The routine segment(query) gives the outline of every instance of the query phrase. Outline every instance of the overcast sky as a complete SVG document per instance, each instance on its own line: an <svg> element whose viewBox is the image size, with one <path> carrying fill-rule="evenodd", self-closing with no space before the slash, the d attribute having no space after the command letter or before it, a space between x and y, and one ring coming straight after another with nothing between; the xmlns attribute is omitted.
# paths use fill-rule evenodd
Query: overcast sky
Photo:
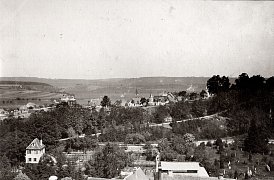
<svg viewBox="0 0 274 180"><path fill-rule="evenodd" d="M274 76L274 2L250 1L212 1L130 0L0 0L0 57L1 61L0 76L30 76L52 78L80 78L89 79L122 77L165 76L211 76L215 74L230 76L236 76L245 71L250 75L260 74L266 77Z"/></svg>

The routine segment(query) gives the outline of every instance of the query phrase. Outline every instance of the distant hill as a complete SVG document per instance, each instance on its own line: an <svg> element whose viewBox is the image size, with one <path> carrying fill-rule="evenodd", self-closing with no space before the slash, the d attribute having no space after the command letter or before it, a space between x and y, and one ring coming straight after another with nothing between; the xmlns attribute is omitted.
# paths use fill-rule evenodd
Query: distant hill
<svg viewBox="0 0 274 180"><path fill-rule="evenodd" d="M185 90L191 86L193 87L196 92L200 92L201 90L206 88L206 83L209 77L151 77L129 78L98 79L94 80L82 79L53 79L30 77L1 77L0 80L3 81L31 82L44 83L52 86L58 88L59 91L70 93L75 95L79 103L86 104L89 99L94 98L100 98L105 95L108 95L112 101L119 99L123 96L125 99L129 99L136 95L136 88L140 96L147 97L150 95L148 94L158 95L164 91L168 92L181 91ZM234 82L235 78L233 78L229 81Z"/></svg>
<svg viewBox="0 0 274 180"><path fill-rule="evenodd" d="M0 80L0 84L4 84L17 85L26 85L41 86L51 86L51 85L44 83L38 82L26 81L28 82L24 81L4 81Z"/></svg>

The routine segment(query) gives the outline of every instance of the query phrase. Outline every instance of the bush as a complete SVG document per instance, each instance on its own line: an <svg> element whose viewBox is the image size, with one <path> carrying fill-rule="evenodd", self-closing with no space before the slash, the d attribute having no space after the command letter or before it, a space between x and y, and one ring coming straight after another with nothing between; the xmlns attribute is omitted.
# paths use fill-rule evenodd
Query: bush
<svg viewBox="0 0 274 180"><path fill-rule="evenodd" d="M213 143L212 145L211 141L209 141L205 144L207 145L205 146L212 147Z"/></svg>
<svg viewBox="0 0 274 180"><path fill-rule="evenodd" d="M146 141L144 136L138 133L135 133L131 134L127 134L125 139L125 143L128 144L138 144L145 143Z"/></svg>

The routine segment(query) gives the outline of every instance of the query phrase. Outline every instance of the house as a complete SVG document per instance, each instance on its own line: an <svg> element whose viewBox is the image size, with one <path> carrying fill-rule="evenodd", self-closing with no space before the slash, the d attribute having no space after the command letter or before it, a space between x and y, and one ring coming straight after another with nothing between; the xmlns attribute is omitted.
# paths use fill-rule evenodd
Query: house
<svg viewBox="0 0 274 180"><path fill-rule="evenodd" d="M141 97L134 97L136 98L132 98L127 104L128 107L141 107L142 106L141 101Z"/></svg>
<svg viewBox="0 0 274 180"><path fill-rule="evenodd" d="M165 93L161 94L163 95L153 96L151 93L150 96L148 99L148 105L151 106L157 106L164 105L168 103L169 103L168 95Z"/></svg>
<svg viewBox="0 0 274 180"><path fill-rule="evenodd" d="M45 153L45 146L42 142L42 140L37 139L36 137L29 145L26 149L26 163L38 163L40 159Z"/></svg>
<svg viewBox="0 0 274 180"><path fill-rule="evenodd" d="M40 107L34 103L30 102L26 104L27 109L34 109L38 107Z"/></svg>
<svg viewBox="0 0 274 180"><path fill-rule="evenodd" d="M61 103L66 103L70 106L72 106L76 105L76 100L74 96L66 95L62 95L64 96L60 99Z"/></svg>
<svg viewBox="0 0 274 180"><path fill-rule="evenodd" d="M205 169L205 168L200 166L199 162L168 162L162 161L159 163L160 162L156 160L156 166L157 170L161 176L166 175L171 176L171 177L175 175L178 176L184 176L201 177L210 177Z"/></svg>

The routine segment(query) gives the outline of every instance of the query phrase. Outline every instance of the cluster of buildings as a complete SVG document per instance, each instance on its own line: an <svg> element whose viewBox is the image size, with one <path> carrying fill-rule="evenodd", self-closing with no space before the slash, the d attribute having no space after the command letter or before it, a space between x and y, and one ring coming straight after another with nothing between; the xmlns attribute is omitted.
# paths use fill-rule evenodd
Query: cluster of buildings
<svg viewBox="0 0 274 180"><path fill-rule="evenodd" d="M162 105L163 106L171 102L186 101L190 101L192 100L188 98L190 97L185 97L179 96L169 92L164 92L158 95L154 95L152 94L147 98L140 96L137 90L136 88L136 90L135 97L133 97L127 100L125 99L124 95L121 95L121 99L116 101L114 104L118 106L129 107L143 107L154 106L158 106ZM102 99L100 98L96 98L98 99L91 99L88 103L88 107L96 108L96 110L98 110L102 108L101 103ZM204 92L203 96L199 97L199 96L201 96L196 93L195 94L197 95L194 100L196 100L200 98L202 99L206 99L210 97L207 88ZM186 93L190 96L192 92L193 93L194 93L194 89L191 84L191 86L186 90Z"/></svg>
<svg viewBox="0 0 274 180"><path fill-rule="evenodd" d="M116 105L126 107L139 107L156 106L165 105L169 103L170 102L176 102L177 100L173 94L171 93L167 93L163 92L162 94L153 96L152 94L147 98L141 96L136 92L136 96L128 100L124 99L124 96L120 96L122 97L121 99L116 101L115 104ZM98 110L102 108L101 103L102 99L98 98L96 99L92 99L89 101L88 102L88 106L96 109L97 110Z"/></svg>
<svg viewBox="0 0 274 180"><path fill-rule="evenodd" d="M44 112L50 111L55 108L59 106L58 105L66 104L70 106L75 106L76 104L76 100L74 96L68 95L63 95L60 99L56 100L54 100L52 105L48 106L40 105L30 102L26 104L19 107L20 108L10 110L0 109L0 121L1 121L10 117L17 118L28 118L33 113L45 111Z"/></svg>
<svg viewBox="0 0 274 180"><path fill-rule="evenodd" d="M50 109L48 108L34 104L30 102L25 105L23 105L16 109L10 110L0 109L0 120L2 120L6 119L10 117L19 118L27 118L33 113L43 111L47 111Z"/></svg>
<svg viewBox="0 0 274 180"><path fill-rule="evenodd" d="M147 180L151 179L158 180L171 179L169 180L178 179L188 179L213 180L219 178L213 177L209 177L209 176L205 168L198 162L176 162L160 161L160 153L156 157L155 161L152 165L150 169L148 168L133 167L131 168L128 167L122 170L119 178L115 179L132 180ZM46 154L45 147L42 141L36 138L26 147L25 163L30 164L35 164L39 163L40 159ZM55 165L57 163L56 159L50 155L45 155L51 158ZM93 180L99 178L88 177L88 180ZM59 177L52 176L48 179L56 179ZM104 179L103 177L99 179Z"/></svg>
<svg viewBox="0 0 274 180"><path fill-rule="evenodd" d="M126 103L125 102L124 106L133 107L153 106L158 106L168 104L170 102L176 102L176 99L172 93L167 93L163 92L162 94L154 96L151 93L147 100L144 98L145 101L142 101L142 98L144 97L140 97L137 93L136 95L137 96L133 98Z"/></svg>

